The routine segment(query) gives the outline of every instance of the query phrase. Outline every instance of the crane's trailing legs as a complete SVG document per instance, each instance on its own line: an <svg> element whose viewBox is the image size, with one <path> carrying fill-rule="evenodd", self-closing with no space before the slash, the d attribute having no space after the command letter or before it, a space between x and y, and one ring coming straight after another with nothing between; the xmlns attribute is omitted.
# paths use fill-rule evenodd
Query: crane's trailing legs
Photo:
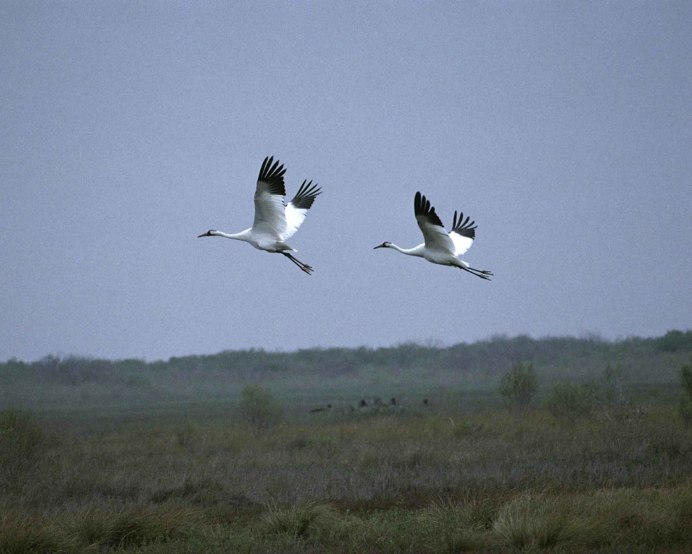
<svg viewBox="0 0 692 554"><path fill-rule="evenodd" d="M455 211L451 231L447 232L435 210L428 199L418 191L414 198L414 215L424 238L424 243L412 248L402 248L390 242L384 242L374 248L391 248L405 255L421 257L432 263L440 265L456 267L485 280L491 280L492 272L487 270L480 270L470 267L468 263L459 258L469 249L475 238L476 224L461 212Z"/></svg>
<svg viewBox="0 0 692 554"><path fill-rule="evenodd" d="M491 276L493 276L493 272L486 270L478 270L474 268L460 266L456 266L476 276L486 280L491 280Z"/></svg>
<svg viewBox="0 0 692 554"><path fill-rule="evenodd" d="M298 260L291 254L287 252L280 252L295 264L303 271L309 275L311 274L313 270L312 266L303 263Z"/></svg>

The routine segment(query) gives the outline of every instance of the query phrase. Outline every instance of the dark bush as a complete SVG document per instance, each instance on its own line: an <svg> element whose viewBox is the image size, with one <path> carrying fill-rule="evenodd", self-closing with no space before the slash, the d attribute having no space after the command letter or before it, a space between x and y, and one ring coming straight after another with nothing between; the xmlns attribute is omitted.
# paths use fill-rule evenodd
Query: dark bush
<svg viewBox="0 0 692 554"><path fill-rule="evenodd" d="M528 409L538 391L539 381L531 363L516 364L510 372L506 373L502 378L499 386L499 390L509 408L517 412L522 413Z"/></svg>
<svg viewBox="0 0 692 554"><path fill-rule="evenodd" d="M692 360L690 363L686 365L681 368L680 373L681 382L683 389L683 393L692 398Z"/></svg>
<svg viewBox="0 0 692 554"><path fill-rule="evenodd" d="M584 385L566 381L554 385L545 402L547 409L557 418L573 421L579 418L589 415L593 408L594 402L594 397L589 387Z"/></svg>
<svg viewBox="0 0 692 554"><path fill-rule="evenodd" d="M277 401L270 391L259 386L255 385L247 385L242 390L238 409L240 417L248 424L250 425L255 435L259 436L263 434L278 423L281 417L281 408Z"/></svg>

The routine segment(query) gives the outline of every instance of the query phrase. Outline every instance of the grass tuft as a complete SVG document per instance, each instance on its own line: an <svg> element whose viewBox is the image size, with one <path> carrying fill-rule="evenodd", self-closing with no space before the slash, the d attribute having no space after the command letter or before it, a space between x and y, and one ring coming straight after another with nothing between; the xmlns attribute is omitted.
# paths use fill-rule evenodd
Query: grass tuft
<svg viewBox="0 0 692 554"><path fill-rule="evenodd" d="M165 542L183 536L200 523L200 517L198 513L190 510L182 509L151 510L141 508L128 510L115 514L104 512L88 512L81 515L73 525L73 535L80 544L119 548L133 546L140 546L151 543Z"/></svg>
<svg viewBox="0 0 692 554"><path fill-rule="evenodd" d="M483 543L477 524L476 512L472 504L461 504L441 498L435 501L428 507L420 511L417 518L417 523L420 527L420 533L425 539L427 546L436 552L449 552L447 553L474 551L480 549Z"/></svg>
<svg viewBox="0 0 692 554"><path fill-rule="evenodd" d="M309 536L330 535L330 531L334 530L338 523L338 514L332 506L311 501L306 501L292 506L280 506L273 504L268 506L266 511L262 518L263 530L269 534L285 534L295 538L305 538Z"/></svg>
<svg viewBox="0 0 692 554"><path fill-rule="evenodd" d="M518 548L530 546L545 548L553 547L566 538L567 528L564 508L558 499L540 495L523 494L504 505L499 511L494 523L494 531L506 542Z"/></svg>

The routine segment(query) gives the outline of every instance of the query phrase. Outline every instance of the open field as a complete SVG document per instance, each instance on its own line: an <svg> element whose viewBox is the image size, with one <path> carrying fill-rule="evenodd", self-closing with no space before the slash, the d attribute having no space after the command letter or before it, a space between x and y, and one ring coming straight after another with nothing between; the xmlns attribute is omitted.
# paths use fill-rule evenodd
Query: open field
<svg viewBox="0 0 692 554"><path fill-rule="evenodd" d="M39 452L27 467L18 468L0 503L0 552L58 551L187 552L455 552L467 550L509 551L524 546L578 551L596 547L610 551L683 551L692 545L692 431L683 426L673 409L659 408L609 417L598 415L568 425L539 410L518 419L501 410L482 413L375 413L347 418L323 413L314 422L285 424L258 438L242 426L182 418L176 423L131 424L120 430L73 435L54 429L43 432Z"/></svg>
<svg viewBox="0 0 692 554"><path fill-rule="evenodd" d="M497 374L465 372L445 388L442 378L421 379L429 370L398 369L399 380L380 368L372 381L362 372L328 382L313 375L300 389L285 373L259 380L282 408L275 425L257 432L239 412L238 395L183 394L209 386L190 376L177 401L165 395L152 395L164 380L144 373L137 382L149 381L150 404L112 394L113 375L74 379L72 386L35 383L44 402L3 407L0 430L0 552L230 552L249 553L356 552L633 552L686 552L692 549L692 430L678 415L676 369L690 357L687 351L664 351L647 359L662 366L652 377L624 380L626 402L594 403L589 411L562 416L547 409L547 371L537 363L543 386L533 406L520 415L505 408L497 391ZM29 382L15 375L14 386L4 392L18 398L29 390ZM597 382L610 359L603 359L590 374L575 370L574 375ZM382 405L374 406L372 390L382 395ZM60 396L88 400L59 403ZM369 407L357 408L358 398L367 398ZM89 400L103 398L101 408Z"/></svg>

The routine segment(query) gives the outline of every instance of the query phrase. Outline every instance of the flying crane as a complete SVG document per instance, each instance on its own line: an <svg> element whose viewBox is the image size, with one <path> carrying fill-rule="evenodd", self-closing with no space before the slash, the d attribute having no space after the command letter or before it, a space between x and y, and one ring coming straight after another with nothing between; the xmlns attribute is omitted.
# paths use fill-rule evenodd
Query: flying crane
<svg viewBox="0 0 692 554"><path fill-rule="evenodd" d="M452 229L448 234L442 223L428 199L417 191L414 200L414 211L417 222L424 236L424 243L412 248L402 248L390 242L385 242L373 248L390 248L407 255L421 257L432 263L459 268L483 279L489 280L493 273L487 270L480 270L473 268L466 262L458 258L466 252L472 244L475 237L476 224L467 216L464 220L464 214L460 212L458 218L455 210L453 220Z"/></svg>
<svg viewBox="0 0 692 554"><path fill-rule="evenodd" d="M311 181L304 180L293 199L286 205L284 198L286 194L284 183L285 168L278 160L274 161L273 157L265 157L259 173L254 197L255 211L254 221L252 227L238 233L231 234L212 229L197 237L218 236L248 242L257 249L272 253L281 253L307 274L312 274L313 268L295 258L292 253L296 251L285 241L296 233L303 222L316 197L321 193L321 188Z"/></svg>

